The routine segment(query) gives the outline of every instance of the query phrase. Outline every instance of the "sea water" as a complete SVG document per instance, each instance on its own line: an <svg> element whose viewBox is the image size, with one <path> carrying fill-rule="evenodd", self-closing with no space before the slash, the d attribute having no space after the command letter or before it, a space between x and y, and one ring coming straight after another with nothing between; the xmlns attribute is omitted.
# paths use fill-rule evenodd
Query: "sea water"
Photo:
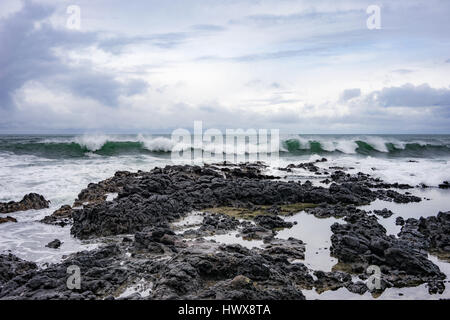
<svg viewBox="0 0 450 320"><path fill-rule="evenodd" d="M61 136L15 135L0 136L0 202L19 201L26 194L32 192L41 194L50 201L50 208L7 214L17 219L18 223L0 224L0 253L10 252L24 259L35 261L44 267L49 263L56 263L69 253L95 248L100 243L81 241L70 236L70 227L47 226L38 221L64 204L72 205L79 192L90 183L99 181L114 175L117 170L145 171L171 164L171 150L183 150L169 135L65 135ZM280 137L279 166L316 160L325 157L329 161L316 163L320 167L326 168L330 166L343 167L350 173L364 172L390 183L399 182L415 186L424 184L430 187L426 189L416 188L407 191L427 199L419 203L399 204L378 200L362 208L368 210L387 208L395 213L392 217L378 220L386 227L388 234L397 234L401 228L395 225L395 217L400 216L405 218L436 215L440 211L450 211L450 190L441 190L436 187L444 181L450 181L450 136L446 135L290 135ZM285 219L299 222L293 228L279 231L278 238L296 237L306 242L306 254L305 263L309 268L330 271L337 260L329 256L331 224L340 221L334 218L318 219L303 212ZM414 288L389 290L379 298L399 298L420 296L426 298L450 297L448 288L443 295L428 296L425 286ZM309 298L371 298L370 294L356 296L343 289L333 292L326 292L320 295L313 292L304 292ZM287 175L287 179L309 180L318 185L325 177L315 175L305 170L299 169ZM242 239L231 234L213 237L217 241L227 243L242 243ZM432 260L450 277L449 264L431 256ZM47 248L45 244L57 238L64 242L58 250ZM266 172L285 176L287 172L279 171L277 167L269 167ZM263 246L261 242L243 244L248 247ZM244 145L236 150L246 150Z"/></svg>

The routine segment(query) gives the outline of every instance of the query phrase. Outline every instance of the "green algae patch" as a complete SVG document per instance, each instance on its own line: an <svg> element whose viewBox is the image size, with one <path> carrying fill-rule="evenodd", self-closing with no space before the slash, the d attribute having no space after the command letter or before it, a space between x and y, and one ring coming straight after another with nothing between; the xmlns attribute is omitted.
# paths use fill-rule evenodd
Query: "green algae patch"
<svg viewBox="0 0 450 320"><path fill-rule="evenodd" d="M450 263L450 252L447 252L442 250L438 250L434 249L435 250L429 250L429 253L435 256L440 260Z"/></svg>
<svg viewBox="0 0 450 320"><path fill-rule="evenodd" d="M346 263L342 262L338 262L332 267L332 271L338 271L347 273L352 274L356 274L356 272L354 272L351 264Z"/></svg>
<svg viewBox="0 0 450 320"><path fill-rule="evenodd" d="M267 215L272 214L269 209L273 207L272 205L261 205L256 207L252 209L245 208L241 208L226 206L210 208L203 210L205 212L223 214L239 219L245 219L249 220L254 218L259 215ZM317 206L317 204L307 203L292 203L294 204L280 205L279 208L280 208L278 214L281 215L290 215L301 211L307 208L312 208Z"/></svg>

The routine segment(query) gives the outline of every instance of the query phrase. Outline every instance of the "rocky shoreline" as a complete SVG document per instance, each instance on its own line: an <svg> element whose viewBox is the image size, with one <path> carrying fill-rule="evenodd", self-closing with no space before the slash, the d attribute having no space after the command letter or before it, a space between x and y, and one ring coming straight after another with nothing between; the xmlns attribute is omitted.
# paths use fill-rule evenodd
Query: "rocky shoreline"
<svg viewBox="0 0 450 320"><path fill-rule="evenodd" d="M450 250L450 212L441 212L435 217L415 219L397 219L402 226L398 237L387 235L386 230L377 220L393 216L393 212L386 209L369 212L358 208L378 199L398 203L410 203L423 201L407 191L416 187L402 184L389 184L364 173L349 174L342 168L319 168L314 161L280 168L280 172L291 172L299 168L318 176L328 176L322 182L323 186L314 186L310 181L300 182L265 174L266 165L259 163L234 165L227 163L199 166L168 166L145 172L118 172L112 177L98 183L92 183L82 190L72 206L65 205L40 222L69 227L71 234L78 239L103 241L104 245L95 250L79 252L66 257L62 262L43 268L9 254L0 255L0 299L306 299L301 290L315 290L319 292L344 288L355 294L363 294L370 290L365 283L371 275L367 272L368 266L378 266L381 271L381 285L371 292L375 295L390 287L408 287L426 283L430 294L441 293L445 290L446 275L428 257L429 252L449 262ZM276 236L280 230L292 228L294 224L284 220L285 216L293 215L301 211L325 219L331 217L343 219L332 226L330 254L339 261L331 272L310 269L304 263L306 243L296 238L281 239ZM24 198L20 203L0 204L5 213L48 206L48 201L36 194L31 202ZM262 241L261 247L249 249L237 244L221 244L206 237L233 234L242 239ZM81 288L69 289L67 283L69 266L77 266L81 273ZM199 212L200 219L194 228L182 228L176 225L193 212ZM56 239L47 245L56 250L62 243ZM140 293L129 293L127 288L140 286ZM316 162L326 162L325 158Z"/></svg>

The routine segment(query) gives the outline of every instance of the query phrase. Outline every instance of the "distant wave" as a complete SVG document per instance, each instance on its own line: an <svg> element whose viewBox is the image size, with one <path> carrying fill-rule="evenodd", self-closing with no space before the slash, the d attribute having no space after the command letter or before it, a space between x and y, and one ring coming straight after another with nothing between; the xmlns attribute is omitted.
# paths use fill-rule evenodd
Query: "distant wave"
<svg viewBox="0 0 450 320"><path fill-rule="evenodd" d="M332 154L354 154L376 156L409 157L421 157L450 156L450 146L447 141L435 141L431 142L421 141L403 141L396 139L392 139L374 136L359 138L319 139L291 138L283 141L282 144L290 154L317 154L321 155Z"/></svg>
<svg viewBox="0 0 450 320"><path fill-rule="evenodd" d="M52 138L34 142L24 141L25 142L6 143L0 144L0 151L6 151L18 154L29 154L46 157L54 158L77 157L82 157L94 154L106 156L111 156L128 154L151 153L161 154L170 152L175 145L171 139L163 137L158 137L150 139L139 136L135 139L130 139L117 137L101 136L78 136L71 138Z"/></svg>
<svg viewBox="0 0 450 320"><path fill-rule="evenodd" d="M241 145L233 146L225 145L216 150L213 144L203 143L203 151L209 152L246 154L258 151L270 152L279 151L281 156L319 155L342 154L380 157L422 157L431 158L441 156L450 156L450 137L442 139L432 138L422 140L410 139L403 140L399 138L380 136L315 136L311 137L301 136L289 136L280 140L279 149L275 150L269 145ZM3 137L0 141L0 152L5 151L17 154L29 154L51 158L82 157L93 155L112 156L131 154L149 154L167 156L173 151L191 150L191 145L178 143L166 136L155 136L151 137L142 135L129 136L83 135L71 137L56 137L33 139L20 139L16 138L8 140Z"/></svg>

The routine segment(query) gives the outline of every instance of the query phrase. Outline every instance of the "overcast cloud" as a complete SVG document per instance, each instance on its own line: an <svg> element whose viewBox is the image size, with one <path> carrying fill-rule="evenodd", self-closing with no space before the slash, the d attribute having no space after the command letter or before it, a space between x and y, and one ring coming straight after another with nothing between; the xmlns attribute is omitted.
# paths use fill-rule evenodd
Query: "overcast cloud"
<svg viewBox="0 0 450 320"><path fill-rule="evenodd" d="M202 120L205 128L278 128L285 132L308 133L450 133L450 33L450 2L443 0L363 1L357 0L329 1L248 0L214 1L199 0L147 1L100 0L96 1L5 0L0 3L0 133L33 132L166 132L178 127L191 128L194 120ZM377 3L381 8L381 29L371 31L366 27L367 7ZM72 30L66 27L69 5L78 5L81 10L81 30Z"/></svg>

